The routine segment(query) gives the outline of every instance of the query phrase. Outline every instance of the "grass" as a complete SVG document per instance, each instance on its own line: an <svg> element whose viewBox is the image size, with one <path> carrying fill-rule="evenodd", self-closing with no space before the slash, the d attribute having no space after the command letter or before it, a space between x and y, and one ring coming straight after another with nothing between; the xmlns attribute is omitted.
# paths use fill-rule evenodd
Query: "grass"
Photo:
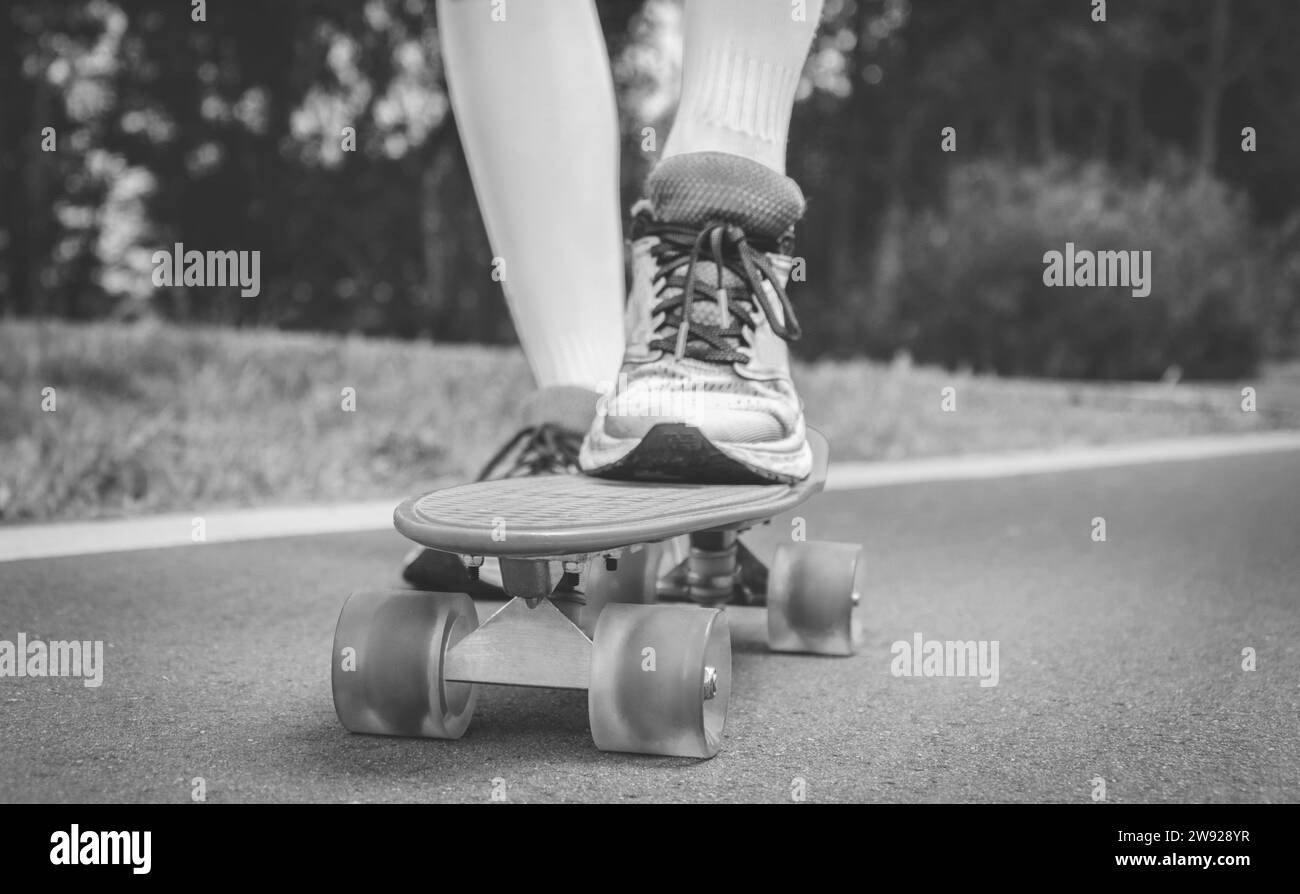
<svg viewBox="0 0 1300 894"><path fill-rule="evenodd" d="M140 325L5 321L0 326L0 523L384 497L417 490L444 476L467 477L517 428L518 406L533 385L518 349L389 341L324 335ZM1300 367L1276 368L1252 383L1158 385L1039 382L960 374L898 361L888 364L857 360L800 364L795 372L809 422L830 436L835 459L889 459L1300 427ZM1256 387L1259 411L1241 411L1241 387ZM941 389L956 389L956 412L941 411ZM355 389L355 412L342 410L344 388ZM41 409L46 388L54 388L54 412Z"/></svg>

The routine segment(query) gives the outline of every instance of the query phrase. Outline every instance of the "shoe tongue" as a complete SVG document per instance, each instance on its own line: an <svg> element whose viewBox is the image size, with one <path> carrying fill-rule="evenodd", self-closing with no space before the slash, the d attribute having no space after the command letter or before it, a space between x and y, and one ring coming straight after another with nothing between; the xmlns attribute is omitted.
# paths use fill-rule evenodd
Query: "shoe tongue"
<svg viewBox="0 0 1300 894"><path fill-rule="evenodd" d="M711 300L702 296L698 290L691 305L690 318L692 323L723 326L722 310L715 297ZM695 265L695 274L696 282L703 285L710 294L717 292L717 267L714 263L701 260ZM732 271L723 268L723 288L734 289L743 285L743 280ZM685 268L683 267L680 274L684 276Z"/></svg>
<svg viewBox="0 0 1300 894"><path fill-rule="evenodd" d="M709 222L724 222L739 225L749 236L779 239L802 217L805 207L804 196L793 180L755 161L727 153L699 152L675 156L661 161L647 177L646 192L658 221L702 229Z"/></svg>

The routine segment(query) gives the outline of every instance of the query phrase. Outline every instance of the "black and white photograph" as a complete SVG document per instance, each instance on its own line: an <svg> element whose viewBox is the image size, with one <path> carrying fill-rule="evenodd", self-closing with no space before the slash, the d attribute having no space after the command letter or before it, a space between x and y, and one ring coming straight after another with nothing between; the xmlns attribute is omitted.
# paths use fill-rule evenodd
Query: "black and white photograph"
<svg viewBox="0 0 1300 894"><path fill-rule="evenodd" d="M162 837L217 805L243 805L234 822L287 827L284 805L849 804L916 821L971 803L1001 824L1094 823L1068 865L1162 878L1161 867L1208 869L1220 885L1243 881L1276 807L1300 801L1300 1L1269 0L8 0L0 8L0 804L44 809L20 858L54 872L111 864L144 876L183 855ZM1135 805L1185 806L1182 823L1144 820Z"/></svg>

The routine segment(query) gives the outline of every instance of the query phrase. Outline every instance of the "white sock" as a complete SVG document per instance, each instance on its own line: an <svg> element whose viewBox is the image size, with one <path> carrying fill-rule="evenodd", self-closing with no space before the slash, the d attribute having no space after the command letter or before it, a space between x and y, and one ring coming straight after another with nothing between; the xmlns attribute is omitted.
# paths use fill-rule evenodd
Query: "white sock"
<svg viewBox="0 0 1300 894"><path fill-rule="evenodd" d="M495 21L491 0L437 0L438 25L449 92L476 193L494 255L505 263L504 290L519 338L539 387L568 384L591 388L616 379L623 352L624 273L618 185L618 123L609 63L594 3L581 0L520 0L502 5L504 21ZM465 275L491 276L492 270L465 271Z"/></svg>
<svg viewBox="0 0 1300 894"><path fill-rule="evenodd" d="M789 125L799 78L822 11L822 0L807 0L802 21L794 17L799 8L787 0L686 0L684 22L683 89L678 111L664 150L664 158L699 151L725 152L749 158L784 174Z"/></svg>

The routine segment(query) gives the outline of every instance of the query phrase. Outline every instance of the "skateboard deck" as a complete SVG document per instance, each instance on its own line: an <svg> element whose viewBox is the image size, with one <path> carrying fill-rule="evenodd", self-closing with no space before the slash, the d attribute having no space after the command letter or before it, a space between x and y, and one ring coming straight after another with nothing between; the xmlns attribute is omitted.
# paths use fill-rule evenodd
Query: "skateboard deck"
<svg viewBox="0 0 1300 894"><path fill-rule="evenodd" d="M558 557L601 552L707 530L744 529L796 506L824 488L828 465L828 444L821 434L809 429L807 438L814 457L811 476L793 484L684 484L614 480L581 475L563 475L511 478L477 482L437 490L402 502L394 512L395 528L410 540L433 549L465 555L507 557Z"/></svg>
<svg viewBox="0 0 1300 894"><path fill-rule="evenodd" d="M460 739L471 721L480 684L587 690L592 737L600 750L709 758L721 747L731 686L731 643L725 605L767 606L769 647L774 651L846 656L852 652L851 612L857 601L858 544L804 541L781 543L769 569L742 545L740 533L802 503L825 487L829 446L819 433L808 431L814 469L807 479L791 484L690 484L613 480L577 475L507 478L445 488L403 501L393 513L396 529L438 557L439 583L423 589L356 590L346 601L336 626L332 675L333 700L342 725L356 733ZM488 559L496 568L505 605L481 623L471 594ZM665 575L660 558L681 560Z"/></svg>

